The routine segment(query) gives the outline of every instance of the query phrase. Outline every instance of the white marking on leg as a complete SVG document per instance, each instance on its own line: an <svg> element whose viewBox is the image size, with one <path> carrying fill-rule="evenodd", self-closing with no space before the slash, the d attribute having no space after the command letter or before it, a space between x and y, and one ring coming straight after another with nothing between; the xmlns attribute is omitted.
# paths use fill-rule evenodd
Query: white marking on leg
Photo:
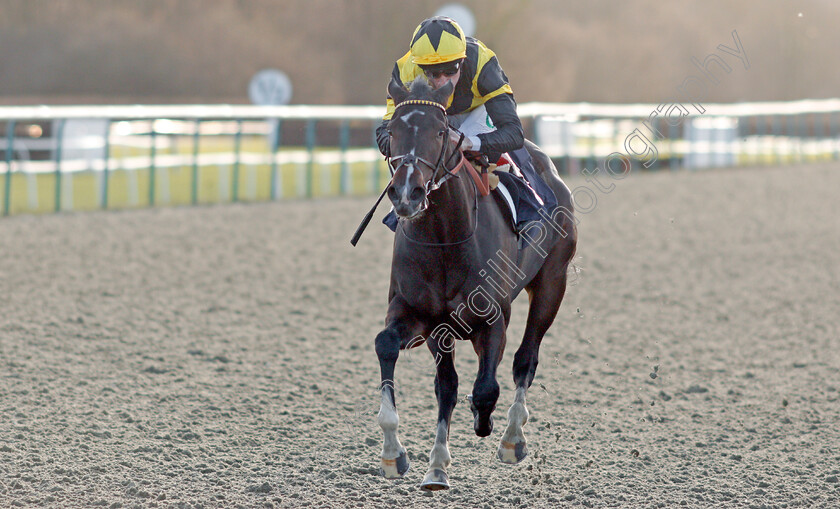
<svg viewBox="0 0 840 509"><path fill-rule="evenodd" d="M383 431L384 438L382 458L389 459L394 459L398 457L403 450L402 446L397 435L397 431L399 420L397 411L386 388L381 389L381 401L380 410L377 419L379 424Z"/></svg>
<svg viewBox="0 0 840 509"><path fill-rule="evenodd" d="M520 435L522 434L521 428L524 426L528 419L529 413L526 407L526 395L527 389L524 387L519 387L516 389L514 401L508 412L508 429L513 427L517 428Z"/></svg>
<svg viewBox="0 0 840 509"><path fill-rule="evenodd" d="M441 419L438 424L434 446L431 450L430 455L430 470L435 469L440 469L445 471L451 462L451 456L448 447L448 428L445 421Z"/></svg>
<svg viewBox="0 0 840 509"><path fill-rule="evenodd" d="M520 462L523 457L521 454L517 458L517 444L523 444L520 448L524 448L526 441L522 428L527 421L529 416L525 403L527 389L523 386L516 389L514 401L508 412L508 424L501 440L498 453L502 462L511 464Z"/></svg>

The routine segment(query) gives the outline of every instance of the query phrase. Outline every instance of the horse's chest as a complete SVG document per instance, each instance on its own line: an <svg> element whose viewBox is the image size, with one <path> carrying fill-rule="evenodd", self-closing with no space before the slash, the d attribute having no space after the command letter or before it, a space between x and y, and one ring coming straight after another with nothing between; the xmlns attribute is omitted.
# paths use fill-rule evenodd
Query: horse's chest
<svg viewBox="0 0 840 509"><path fill-rule="evenodd" d="M439 266L418 266L416 271L399 276L396 281L400 295L413 308L429 316L441 316L450 314L463 298L462 294L471 279L468 269L464 268L445 267Z"/></svg>

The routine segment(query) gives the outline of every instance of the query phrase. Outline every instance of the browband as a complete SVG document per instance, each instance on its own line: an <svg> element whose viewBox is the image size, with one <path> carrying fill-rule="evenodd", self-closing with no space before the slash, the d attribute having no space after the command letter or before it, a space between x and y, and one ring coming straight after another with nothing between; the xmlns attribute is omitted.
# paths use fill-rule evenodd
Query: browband
<svg viewBox="0 0 840 509"><path fill-rule="evenodd" d="M442 105L434 101L428 100L416 99L412 99L401 102L395 106L395 110L405 105L412 105L410 104L419 105L425 105L434 106L442 110L446 114L446 108Z"/></svg>

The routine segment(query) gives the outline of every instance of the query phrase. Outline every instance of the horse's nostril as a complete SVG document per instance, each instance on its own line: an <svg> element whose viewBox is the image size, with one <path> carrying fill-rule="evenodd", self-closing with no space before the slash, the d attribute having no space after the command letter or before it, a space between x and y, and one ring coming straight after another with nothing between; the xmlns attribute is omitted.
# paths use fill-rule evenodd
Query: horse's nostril
<svg viewBox="0 0 840 509"><path fill-rule="evenodd" d="M391 201L394 202L398 199L398 194L394 187L393 186L389 186L387 193L388 196Z"/></svg>
<svg viewBox="0 0 840 509"><path fill-rule="evenodd" d="M411 201L420 201L424 196L424 192L423 188L419 187L415 187L410 194L410 197Z"/></svg>

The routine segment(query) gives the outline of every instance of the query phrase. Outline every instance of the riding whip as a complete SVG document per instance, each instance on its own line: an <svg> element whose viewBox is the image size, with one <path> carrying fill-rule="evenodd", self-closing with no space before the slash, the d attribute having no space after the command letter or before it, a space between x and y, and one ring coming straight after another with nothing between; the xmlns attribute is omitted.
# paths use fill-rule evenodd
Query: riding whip
<svg viewBox="0 0 840 509"><path fill-rule="evenodd" d="M368 225L379 204L386 193L389 186L390 186L391 182L389 181L388 185L385 187L373 206L364 218L350 241L353 247L355 247L359 239L364 231Z"/></svg>

